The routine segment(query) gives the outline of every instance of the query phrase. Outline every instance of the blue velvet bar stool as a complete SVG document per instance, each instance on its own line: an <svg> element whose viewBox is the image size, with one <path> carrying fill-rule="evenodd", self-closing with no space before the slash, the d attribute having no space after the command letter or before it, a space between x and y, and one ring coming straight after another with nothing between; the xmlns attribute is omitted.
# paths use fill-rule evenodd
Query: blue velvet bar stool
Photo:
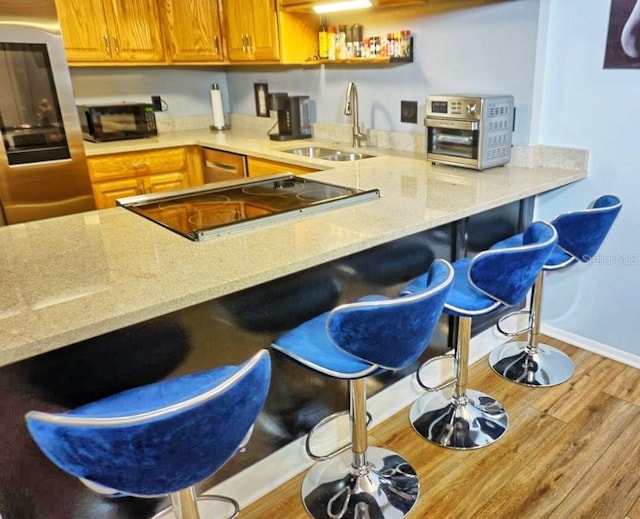
<svg viewBox="0 0 640 519"><path fill-rule="evenodd" d="M574 367L572 360L560 350L539 341L543 287L545 272L560 270L580 262L586 263L596 254L602 244L622 207L619 197L608 195L598 197L587 209L568 212L557 216L551 223L558 231L558 243L537 278L532 291L531 302L528 310L505 315L498 323L498 330L505 335L512 337L527 333L527 340L508 342L493 350L489 357L489 362L493 370L504 378L523 385L535 387L547 387L565 382L573 375ZM528 324L526 328L513 332L506 331L501 323L514 314L528 313ZM491 248L511 247L523 242L521 233L498 243Z"/></svg>
<svg viewBox="0 0 640 519"><path fill-rule="evenodd" d="M223 501L234 519L240 513L236 500L222 496L203 496L196 498L194 485L213 474L246 444L267 396L270 379L271 365L268 350L261 350L240 366L226 366L131 389L63 413L29 411L26 415L27 428L38 446L53 463L66 472L78 478L92 490L115 497L119 496L154 497L170 495L172 506L154 515L155 519L173 514L180 519L199 519L198 500Z"/></svg>
<svg viewBox="0 0 640 519"><path fill-rule="evenodd" d="M400 518L405 516L416 503L419 492L419 483L415 470L403 457L386 449L367 446L366 377L388 370L397 370L412 364L427 347L436 326L453 279L453 268L445 260L436 260L430 267L423 290L411 296L389 299L383 296L367 296L355 302L341 305L304 323L273 342L274 348L310 369L333 378L347 380L349 387L349 412L351 428L351 444L325 456L313 456L307 443L309 454L315 459L324 459L311 467L302 484L303 503L310 516L316 518ZM320 423L326 423L333 415Z"/></svg>
<svg viewBox="0 0 640 519"><path fill-rule="evenodd" d="M459 319L458 342L454 358L455 374L452 379L435 388L429 387L420 379L421 370L430 363L452 355L441 356L429 360L418 371L418 382L429 392L417 399L410 409L410 420L413 427L422 437L435 444L452 449L467 450L486 446L500 438L508 429L508 416L502 405L492 397L484 393L467 388L469 348L472 318L487 315L499 309L517 304L524 299L556 243L557 233L551 225L541 222L534 222L524 232L522 245L515 247L483 251L474 257L458 260L453 263L455 273L453 287L444 307L444 312ZM402 292L411 294L423 289L426 280L423 275L408 285Z"/></svg>

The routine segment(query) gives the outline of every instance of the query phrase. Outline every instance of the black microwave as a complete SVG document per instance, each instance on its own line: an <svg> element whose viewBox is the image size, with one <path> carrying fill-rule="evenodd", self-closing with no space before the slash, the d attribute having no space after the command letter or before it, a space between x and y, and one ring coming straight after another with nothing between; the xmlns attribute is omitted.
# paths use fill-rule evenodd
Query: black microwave
<svg viewBox="0 0 640 519"><path fill-rule="evenodd" d="M107 105L81 105L77 106L84 140L95 142L99 142L130 139L149 137L157 135L157 129L154 110L152 104L138 103L122 103Z"/></svg>

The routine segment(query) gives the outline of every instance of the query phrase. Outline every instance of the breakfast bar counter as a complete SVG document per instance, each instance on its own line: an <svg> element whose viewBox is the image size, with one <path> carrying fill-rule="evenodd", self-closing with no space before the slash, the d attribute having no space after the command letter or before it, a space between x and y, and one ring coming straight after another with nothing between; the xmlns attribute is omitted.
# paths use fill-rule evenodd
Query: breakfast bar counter
<svg viewBox="0 0 640 519"><path fill-rule="evenodd" d="M0 365L5 365L202 303L429 229L570 184L586 177L586 171L546 167L504 167L478 172L431 164L418 155L380 151L375 158L323 167L328 169L310 174L309 178L359 189L380 189L381 198L316 214L307 215L195 243L120 207L0 228ZM207 145L229 150L243 150L284 161L309 165L314 161L279 152L275 144L240 133L218 136L205 132L188 132L172 141L179 145L190 144ZM304 140L301 145L308 145L314 141ZM169 146L166 140L157 146Z"/></svg>

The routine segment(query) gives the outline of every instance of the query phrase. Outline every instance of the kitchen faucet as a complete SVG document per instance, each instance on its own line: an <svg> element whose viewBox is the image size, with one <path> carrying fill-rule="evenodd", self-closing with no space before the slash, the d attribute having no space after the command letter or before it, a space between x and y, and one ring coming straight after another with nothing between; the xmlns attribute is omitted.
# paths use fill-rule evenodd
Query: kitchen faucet
<svg viewBox="0 0 640 519"><path fill-rule="evenodd" d="M358 103L358 95L356 86L354 82L350 82L347 87L344 111L344 115L350 115L352 124L352 146L358 148L362 144L366 143L366 134L360 132L359 126Z"/></svg>

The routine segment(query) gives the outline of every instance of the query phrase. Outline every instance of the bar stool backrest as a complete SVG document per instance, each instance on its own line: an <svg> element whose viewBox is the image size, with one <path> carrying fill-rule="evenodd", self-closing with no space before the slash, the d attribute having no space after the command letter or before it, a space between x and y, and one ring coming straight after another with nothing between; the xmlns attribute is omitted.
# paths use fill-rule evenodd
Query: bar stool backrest
<svg viewBox="0 0 640 519"><path fill-rule="evenodd" d="M387 369L398 369L408 365L417 359L427 346L435 329L453 280L453 269L449 263L444 260L439 259L434 261L429 271L429 278L424 290L409 296L403 296L392 299L382 298L371 299L338 306L330 313L327 322L327 330L332 341L341 349L365 361Z"/></svg>
<svg viewBox="0 0 640 519"><path fill-rule="evenodd" d="M578 260L584 263L588 262L598 251L622 207L621 200L615 195L604 195L595 200L590 208L564 213L558 216L551 222L558 232L558 246Z"/></svg>
<svg viewBox="0 0 640 519"><path fill-rule="evenodd" d="M483 293L507 306L512 306L522 301L530 289L557 242L557 232L552 226L544 222L534 222L525 231L523 235L523 245L497 249L491 249L481 252L472 259L468 273L470 282Z"/></svg>
<svg viewBox="0 0 640 519"><path fill-rule="evenodd" d="M36 443L51 461L63 470L77 477L126 494L147 497L167 494L188 488L214 473L235 454L249 433L266 399L270 378L270 360L268 351L262 350L241 366L228 366L135 388L61 414L30 411L26 416L27 426Z"/></svg>

